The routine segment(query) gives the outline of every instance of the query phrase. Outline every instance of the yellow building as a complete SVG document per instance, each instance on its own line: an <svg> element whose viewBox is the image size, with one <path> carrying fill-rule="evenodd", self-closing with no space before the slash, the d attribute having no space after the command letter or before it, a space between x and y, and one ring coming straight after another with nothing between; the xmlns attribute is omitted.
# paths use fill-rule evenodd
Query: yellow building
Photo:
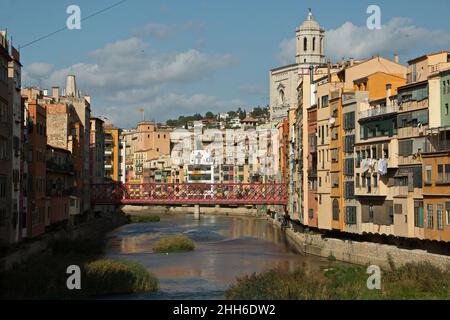
<svg viewBox="0 0 450 320"><path fill-rule="evenodd" d="M120 169L121 167L120 163L121 158L120 151L121 153L120 132L121 130L117 128L110 124L105 124L104 133L105 131L105 144L104 142L105 150L105 180L108 181L121 182L121 173Z"/></svg>

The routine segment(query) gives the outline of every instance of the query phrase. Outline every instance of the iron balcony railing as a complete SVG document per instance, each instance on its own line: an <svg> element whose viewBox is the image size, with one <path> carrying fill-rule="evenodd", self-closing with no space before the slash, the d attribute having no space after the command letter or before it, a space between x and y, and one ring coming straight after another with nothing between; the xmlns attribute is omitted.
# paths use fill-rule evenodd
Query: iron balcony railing
<svg viewBox="0 0 450 320"><path fill-rule="evenodd" d="M398 111L398 107L396 106L391 106L387 107L385 106L383 107L379 107L368 109L370 110L362 111L360 113L360 119L363 119L373 117L395 113Z"/></svg>

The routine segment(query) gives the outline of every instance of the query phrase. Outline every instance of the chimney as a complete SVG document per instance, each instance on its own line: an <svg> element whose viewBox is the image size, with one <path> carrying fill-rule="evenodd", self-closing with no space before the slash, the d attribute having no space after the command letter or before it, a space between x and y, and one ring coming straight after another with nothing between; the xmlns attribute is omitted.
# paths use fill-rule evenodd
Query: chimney
<svg viewBox="0 0 450 320"><path fill-rule="evenodd" d="M59 97L59 87L55 86L56 87L52 87L52 97L56 99L57 98Z"/></svg>
<svg viewBox="0 0 450 320"><path fill-rule="evenodd" d="M76 80L74 75L69 75L67 76L66 87L66 95L69 97L76 97L77 95Z"/></svg>
<svg viewBox="0 0 450 320"><path fill-rule="evenodd" d="M399 63L399 55L398 50L396 50L394 56L394 61L397 63Z"/></svg>
<svg viewBox="0 0 450 320"><path fill-rule="evenodd" d="M386 107L390 107L391 106L391 102L390 98L392 91L392 86L391 84L387 84L386 87Z"/></svg>

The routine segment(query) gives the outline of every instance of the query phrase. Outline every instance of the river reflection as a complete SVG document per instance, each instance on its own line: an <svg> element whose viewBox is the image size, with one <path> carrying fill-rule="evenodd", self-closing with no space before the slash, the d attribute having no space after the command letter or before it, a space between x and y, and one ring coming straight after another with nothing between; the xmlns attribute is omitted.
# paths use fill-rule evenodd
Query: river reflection
<svg viewBox="0 0 450 320"><path fill-rule="evenodd" d="M160 223L126 225L109 234L106 254L109 258L133 261L139 262L158 278L160 282L160 292L156 294L142 294L114 298L142 299L223 299L225 291L234 283L238 277L276 267L292 270L299 266L304 265L309 268L315 269L327 263L326 259L298 254L287 242L283 233L263 219L209 216L204 217L199 221L195 221L192 215L163 216ZM170 254L154 254L152 248L155 242L163 236L183 234L188 236L196 242L195 252Z"/></svg>

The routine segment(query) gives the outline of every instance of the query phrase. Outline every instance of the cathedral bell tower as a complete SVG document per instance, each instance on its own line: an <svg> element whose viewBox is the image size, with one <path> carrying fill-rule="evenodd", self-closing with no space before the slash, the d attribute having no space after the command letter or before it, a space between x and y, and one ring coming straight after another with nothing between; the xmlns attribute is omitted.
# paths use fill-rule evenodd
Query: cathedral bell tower
<svg viewBox="0 0 450 320"><path fill-rule="evenodd" d="M300 65L320 65L325 64L325 52L324 48L325 34L325 30L319 26L319 25L314 19L310 8L309 10L307 20L297 29L296 34L296 63Z"/></svg>

